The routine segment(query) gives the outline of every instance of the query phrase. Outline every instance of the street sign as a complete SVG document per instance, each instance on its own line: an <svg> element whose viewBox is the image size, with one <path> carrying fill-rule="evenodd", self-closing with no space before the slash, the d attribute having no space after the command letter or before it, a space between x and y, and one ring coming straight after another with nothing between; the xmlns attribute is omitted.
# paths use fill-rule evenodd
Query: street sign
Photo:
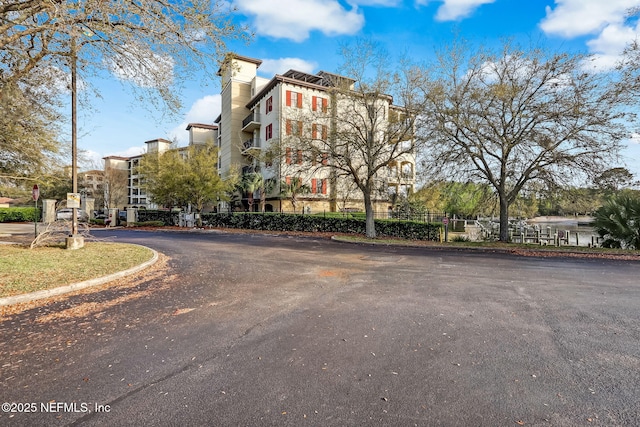
<svg viewBox="0 0 640 427"><path fill-rule="evenodd" d="M32 192L32 197L34 201L37 201L39 198L39 188L37 184L36 183L33 187Z"/></svg>
<svg viewBox="0 0 640 427"><path fill-rule="evenodd" d="M67 193L67 208L80 208L80 202L81 196L80 198L80 193Z"/></svg>

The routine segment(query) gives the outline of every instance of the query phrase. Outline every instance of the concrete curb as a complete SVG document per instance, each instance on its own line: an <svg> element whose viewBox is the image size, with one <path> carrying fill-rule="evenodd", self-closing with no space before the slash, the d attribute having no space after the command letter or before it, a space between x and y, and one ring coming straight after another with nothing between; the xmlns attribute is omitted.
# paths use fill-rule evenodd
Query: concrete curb
<svg viewBox="0 0 640 427"><path fill-rule="evenodd" d="M526 254L532 254L532 256L544 256L547 254L552 254L556 257L563 257L601 259L632 261L640 261L640 253L633 253L625 254L621 253L613 254L554 249L554 247L547 247L543 246L528 248L521 248L517 247L511 248L485 247L453 246L448 246L441 244L437 244L426 246L418 245L414 245L410 243L393 243L370 241L356 241L345 239L340 236L332 236L330 240L341 243L360 245L368 245L373 246L377 245L416 248L432 251L442 250L464 252L500 253L517 256L526 256Z"/></svg>
<svg viewBox="0 0 640 427"><path fill-rule="evenodd" d="M153 255L151 259L137 266L101 277L51 289L43 290L30 293L0 298L0 306L7 306L24 302L28 302L60 295L91 287L96 286L134 274L151 266L157 262L159 257L157 251L142 245L135 245L147 248L152 251Z"/></svg>

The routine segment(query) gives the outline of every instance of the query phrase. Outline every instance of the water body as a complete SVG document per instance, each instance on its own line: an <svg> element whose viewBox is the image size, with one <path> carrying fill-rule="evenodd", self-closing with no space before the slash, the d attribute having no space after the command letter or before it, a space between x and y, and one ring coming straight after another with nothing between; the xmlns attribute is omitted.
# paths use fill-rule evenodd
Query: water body
<svg viewBox="0 0 640 427"><path fill-rule="evenodd" d="M552 234L559 232L569 232L569 245L576 245L576 236L578 246L588 246L596 241L597 234L589 223L594 219L590 217L538 217L525 221L530 226L537 226L542 233L550 228Z"/></svg>

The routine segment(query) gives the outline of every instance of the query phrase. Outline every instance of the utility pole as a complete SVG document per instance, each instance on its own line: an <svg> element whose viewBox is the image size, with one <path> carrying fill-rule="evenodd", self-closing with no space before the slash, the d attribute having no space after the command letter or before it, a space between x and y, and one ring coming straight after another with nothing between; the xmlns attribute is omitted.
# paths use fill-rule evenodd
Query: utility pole
<svg viewBox="0 0 640 427"><path fill-rule="evenodd" d="M72 128L71 132L72 146L72 191L75 196L78 190L77 167L77 76L77 50L76 39L73 27L71 30L70 51L71 89L71 124ZM66 240L66 249L78 249L84 247L84 240L82 236L78 236L78 212L75 203L72 208L72 221L71 234Z"/></svg>
<svg viewBox="0 0 640 427"><path fill-rule="evenodd" d="M77 120L77 52L76 39L73 33L71 37L71 111L72 131L71 135L72 143L72 193L77 193ZM72 210L72 225L71 236L76 236L78 231L77 209L75 206Z"/></svg>

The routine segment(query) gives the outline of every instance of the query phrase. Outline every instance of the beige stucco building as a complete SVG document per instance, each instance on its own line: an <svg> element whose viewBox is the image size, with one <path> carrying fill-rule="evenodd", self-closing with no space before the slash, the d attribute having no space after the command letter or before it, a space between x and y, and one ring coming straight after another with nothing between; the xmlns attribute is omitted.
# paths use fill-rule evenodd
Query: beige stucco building
<svg viewBox="0 0 640 427"><path fill-rule="evenodd" d="M136 208L156 209L158 206L152 202L144 187L143 177L137 172L138 166L143 154L131 157L109 156L104 158L104 196L106 207L121 209L125 209L129 207ZM189 145L204 144L217 141L218 137L218 125L191 123L186 128L189 132ZM171 148L172 142L162 138L145 141L146 153L163 153ZM177 150L186 150L185 146Z"/></svg>
<svg viewBox="0 0 640 427"><path fill-rule="evenodd" d="M273 191L267 197L266 211L293 211L290 195L281 191L293 182L300 182L307 191L297 196L298 208L313 213L325 211L363 210L362 193L352 184L350 179L334 172L328 153L321 148L332 138L340 138L339 122L331 117L346 111L346 98L341 100L332 91L337 82L353 86L353 80L330 73L322 72L312 74L291 70L267 80L257 75L261 60L230 54L218 73L221 78L221 115L214 121L218 125L219 171L223 177L234 168L240 168L243 174L256 172L275 183ZM396 158L378 173L379 187L374 195L375 211L388 212L392 193L407 194L412 191L415 183L415 155L407 153ZM382 96L376 102L389 119L396 109L390 96ZM231 208L221 203L220 210ZM259 199L259 191L255 191L254 199ZM411 141L393 141L402 144ZM256 202L252 209L259 209Z"/></svg>

